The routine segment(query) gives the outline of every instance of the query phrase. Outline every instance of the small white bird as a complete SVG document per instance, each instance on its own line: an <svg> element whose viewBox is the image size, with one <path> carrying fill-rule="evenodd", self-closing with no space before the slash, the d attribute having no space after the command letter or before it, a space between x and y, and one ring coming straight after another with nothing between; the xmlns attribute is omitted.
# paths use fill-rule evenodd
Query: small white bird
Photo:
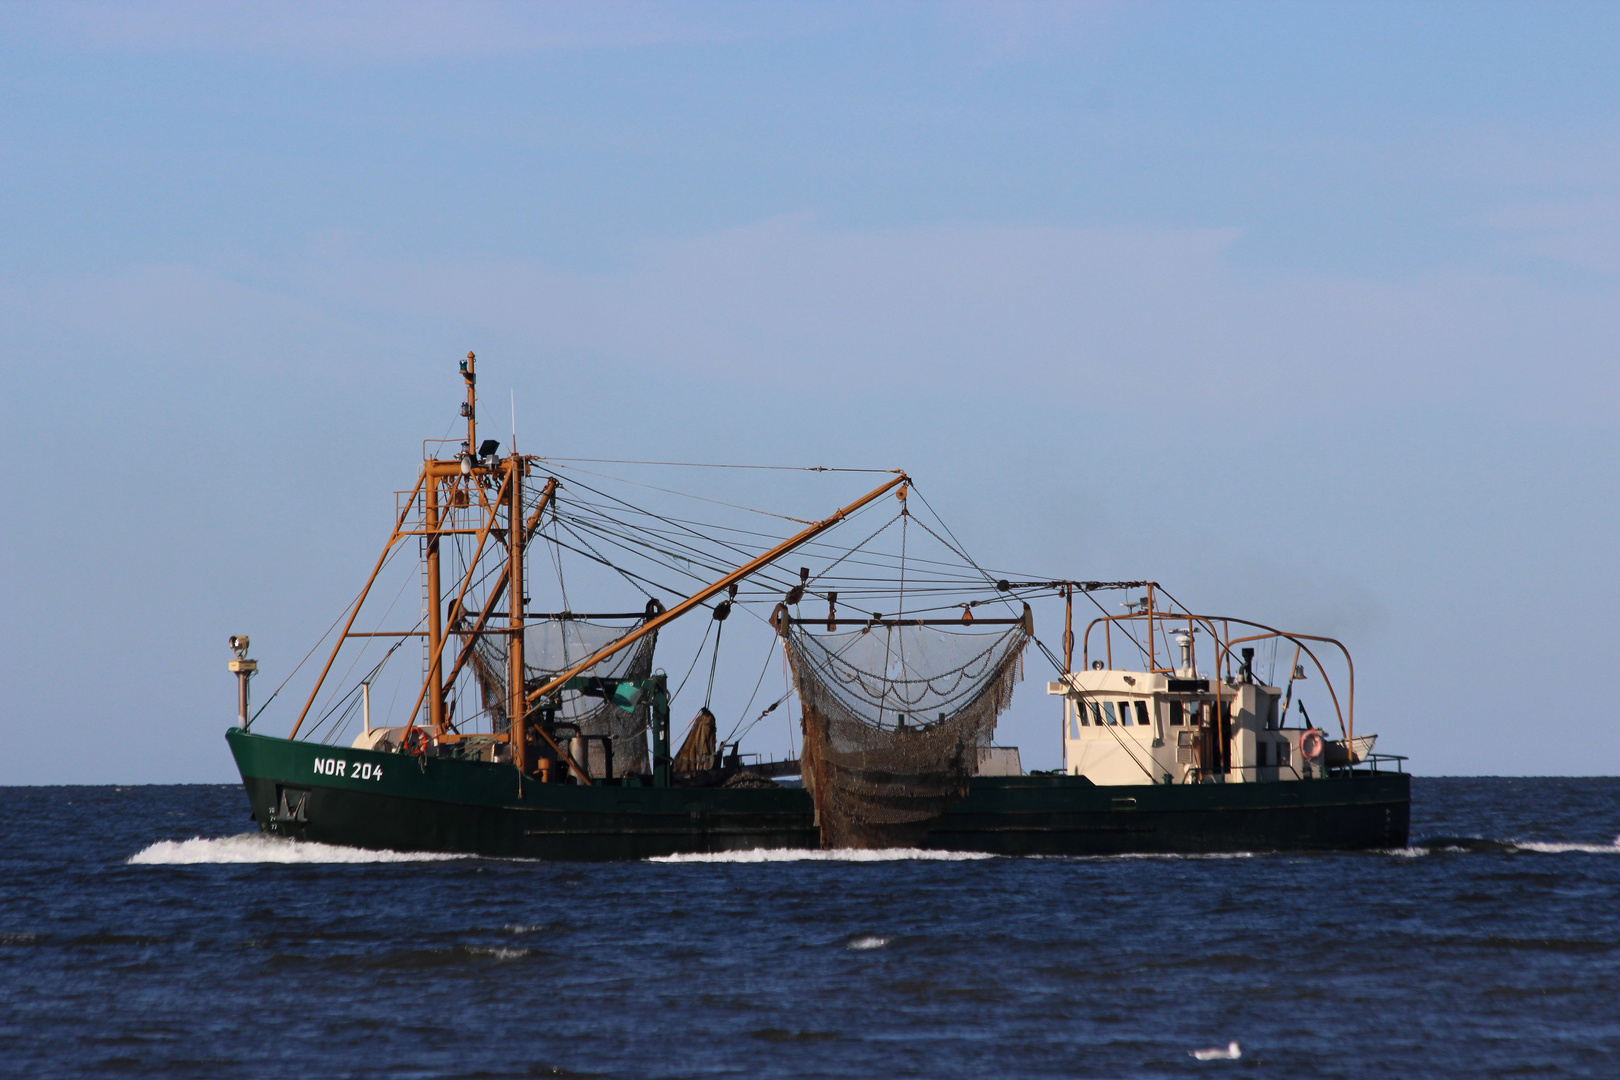
<svg viewBox="0 0 1620 1080"><path fill-rule="evenodd" d="M1241 1058L1243 1052L1238 1042L1234 1039L1224 1048L1209 1048L1190 1051L1190 1055L1199 1061L1220 1060L1236 1060Z"/></svg>

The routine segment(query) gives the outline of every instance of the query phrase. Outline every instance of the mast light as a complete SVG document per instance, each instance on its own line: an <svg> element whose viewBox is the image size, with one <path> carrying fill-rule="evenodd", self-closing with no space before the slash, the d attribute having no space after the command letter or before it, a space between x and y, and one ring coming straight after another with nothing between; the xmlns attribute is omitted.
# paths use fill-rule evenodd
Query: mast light
<svg viewBox="0 0 1620 1080"><path fill-rule="evenodd" d="M257 671L257 662L247 657L249 639L247 635L230 635L229 644L235 658L228 663L229 670L238 677L238 723L242 730L246 731L250 724L249 701L249 681Z"/></svg>

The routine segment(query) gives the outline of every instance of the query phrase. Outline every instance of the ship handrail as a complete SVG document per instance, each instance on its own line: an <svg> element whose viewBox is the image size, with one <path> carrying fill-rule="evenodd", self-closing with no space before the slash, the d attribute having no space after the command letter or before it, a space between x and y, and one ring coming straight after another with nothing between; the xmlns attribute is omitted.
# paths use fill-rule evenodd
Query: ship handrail
<svg viewBox="0 0 1620 1080"><path fill-rule="evenodd" d="M1101 623L1106 630L1114 624L1146 619L1151 624L1156 615L1162 626L1172 620L1199 624L1211 633L1216 649L1216 663L1212 683L1221 679L1219 669L1223 659L1227 665L1227 678L1231 679L1232 646L1246 642L1276 638L1292 641L1307 655L1317 669L1332 700L1343 735L1348 740L1354 736L1355 675L1353 661L1346 646L1335 638L1278 629L1252 620L1220 615L1200 615L1190 612L1175 614L1150 610L1119 615L1103 615L1091 620L1082 636L1082 663L1089 667L1089 637L1091 630ZM1327 643L1337 647L1344 659L1348 673L1348 699L1342 707L1331 678L1321 661L1305 643L1307 641ZM1231 639L1229 627L1231 623L1255 628L1264 632ZM1227 626L1228 636L1224 643L1215 628L1217 621ZM1172 670L1149 666L1154 674L1173 674ZM1126 635L1145 656L1150 652L1133 638ZM1112 647L1108 640L1108 664L1112 666Z"/></svg>
<svg viewBox="0 0 1620 1080"><path fill-rule="evenodd" d="M1328 770L1330 774L1353 773L1357 765L1371 765L1370 769L1362 771L1375 772L1385 771L1378 768L1380 763L1394 763L1396 773L1404 772L1404 768L1401 763L1409 760L1409 756L1405 755L1378 753L1370 753L1364 757L1346 766L1334 767Z"/></svg>

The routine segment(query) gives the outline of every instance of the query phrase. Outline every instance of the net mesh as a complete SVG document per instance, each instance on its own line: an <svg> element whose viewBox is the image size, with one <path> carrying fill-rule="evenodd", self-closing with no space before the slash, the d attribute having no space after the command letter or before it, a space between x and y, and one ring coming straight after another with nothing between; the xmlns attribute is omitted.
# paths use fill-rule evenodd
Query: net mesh
<svg viewBox="0 0 1620 1080"><path fill-rule="evenodd" d="M977 762L977 748L991 743L997 717L1010 703L1014 687L1022 677L1022 655L1030 637L1027 622L1000 632L953 631L927 627L877 625L847 632L811 633L803 626L788 626L784 640L803 714L804 746L801 769L815 802L823 846L866 848L919 846L931 822L965 794Z"/></svg>
<svg viewBox="0 0 1620 1080"><path fill-rule="evenodd" d="M673 760L672 768L677 773L711 769L715 767L717 730L716 719L708 708L704 706L694 718L684 742Z"/></svg>
<svg viewBox="0 0 1620 1080"><path fill-rule="evenodd" d="M649 771L646 733L650 723L651 698L647 695L628 711L603 698L565 690L556 721L578 726L581 735L612 737L614 774ZM564 672L573 665L636 628L573 620L552 619L527 623L524 632L525 681L532 688ZM507 695L508 647L505 635L482 634L475 640L471 663L481 691L483 705L497 733L510 730L506 707ZM582 675L600 678L644 680L651 676L657 632L644 636L631 647L587 669ZM605 775L606 760L594 753L590 757L590 774L597 779Z"/></svg>

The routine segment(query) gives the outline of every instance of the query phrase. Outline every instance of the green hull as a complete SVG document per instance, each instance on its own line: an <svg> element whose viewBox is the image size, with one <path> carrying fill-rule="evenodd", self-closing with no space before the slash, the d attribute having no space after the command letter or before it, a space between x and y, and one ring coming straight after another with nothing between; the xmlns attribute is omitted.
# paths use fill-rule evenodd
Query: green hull
<svg viewBox="0 0 1620 1080"><path fill-rule="evenodd" d="M636 859L669 854L819 847L811 797L801 788L703 788L544 784L522 779L511 765L339 748L244 733L233 727L227 737L261 830L293 838L368 848L564 860ZM1346 771L1326 779L1279 783L1100 787L1083 778L1058 776L984 777L930 829L926 845L934 849L1009 854L1075 855L1402 848L1408 840L1410 781L1405 773Z"/></svg>

